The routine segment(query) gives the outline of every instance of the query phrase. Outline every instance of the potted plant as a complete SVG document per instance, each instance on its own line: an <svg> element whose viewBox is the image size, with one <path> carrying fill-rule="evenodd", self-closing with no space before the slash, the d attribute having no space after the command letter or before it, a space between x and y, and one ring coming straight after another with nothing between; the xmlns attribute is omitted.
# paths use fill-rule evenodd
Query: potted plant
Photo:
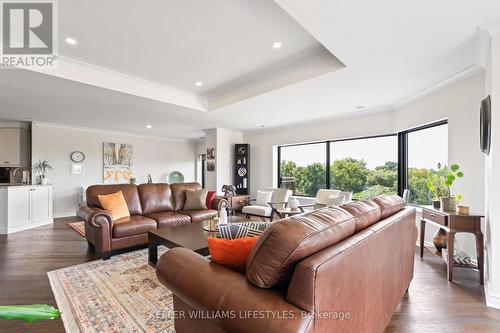
<svg viewBox="0 0 500 333"><path fill-rule="evenodd" d="M40 184L44 185L49 183L49 179L45 176L47 171L52 169L52 167L49 162L49 161L45 159L46 160L39 160L33 167L34 174L35 173L40 175Z"/></svg>
<svg viewBox="0 0 500 333"><path fill-rule="evenodd" d="M429 179L427 185L428 189L433 193L433 204L436 209L435 200L440 200L440 205L444 211L456 211L457 207L457 202L462 199L462 195L452 195L451 188L456 180L463 177L464 173L460 170L460 166L457 164L452 164L449 170L446 166L443 168L438 164L438 170L429 174Z"/></svg>
<svg viewBox="0 0 500 333"><path fill-rule="evenodd" d="M442 173L440 165L438 165L438 172L434 171L428 174L428 178L427 187L433 196L432 203L434 208L441 208L441 203L440 199L444 196L447 190L444 177L442 177L440 173Z"/></svg>

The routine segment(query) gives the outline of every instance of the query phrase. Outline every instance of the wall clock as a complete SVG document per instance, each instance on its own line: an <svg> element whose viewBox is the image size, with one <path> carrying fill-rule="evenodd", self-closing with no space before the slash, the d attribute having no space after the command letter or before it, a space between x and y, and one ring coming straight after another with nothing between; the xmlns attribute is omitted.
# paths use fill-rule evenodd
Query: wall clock
<svg viewBox="0 0 500 333"><path fill-rule="evenodd" d="M71 153L70 157L72 161L76 163L80 163L84 161L85 159L85 154L83 152L77 151L75 151Z"/></svg>

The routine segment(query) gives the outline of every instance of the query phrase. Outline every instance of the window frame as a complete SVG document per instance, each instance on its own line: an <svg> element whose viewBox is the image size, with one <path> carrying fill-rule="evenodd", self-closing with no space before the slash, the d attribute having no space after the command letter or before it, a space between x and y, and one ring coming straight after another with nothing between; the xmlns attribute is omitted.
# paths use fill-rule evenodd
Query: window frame
<svg viewBox="0 0 500 333"><path fill-rule="evenodd" d="M401 197L405 189L408 188L408 152L409 154L408 145L408 134L444 125L448 125L448 121L449 120L445 119L440 120L398 132L398 192Z"/></svg>
<svg viewBox="0 0 500 333"><path fill-rule="evenodd" d="M277 147L277 183L277 187L281 189L281 150L282 148L307 145L320 144L324 143L326 147L325 152L326 170L325 183L327 189L331 188L331 162L330 149L331 143L350 141L360 140L394 136L395 138L399 133L390 133L388 134L372 135L368 136L354 137L339 139L326 140L318 141L314 141L302 143L279 145ZM294 193L293 197L300 197L311 198L314 196L295 195ZM398 182L399 180L399 172L398 174ZM399 166L399 159L398 164Z"/></svg>
<svg viewBox="0 0 500 333"><path fill-rule="evenodd" d="M325 140L291 144L277 145L277 187L281 189L281 158L282 154L281 149L288 147L300 146L325 143L326 149L325 154L326 168L325 184L327 189L331 187L331 164L330 147L331 143L348 141L368 139L393 136L397 137L398 186L398 193L401 197L404 191L408 186L408 134L419 131L448 124L448 120L446 119L436 121L404 130L400 132L377 135L354 137L341 139ZM301 197L312 198L312 196L294 195L296 197Z"/></svg>

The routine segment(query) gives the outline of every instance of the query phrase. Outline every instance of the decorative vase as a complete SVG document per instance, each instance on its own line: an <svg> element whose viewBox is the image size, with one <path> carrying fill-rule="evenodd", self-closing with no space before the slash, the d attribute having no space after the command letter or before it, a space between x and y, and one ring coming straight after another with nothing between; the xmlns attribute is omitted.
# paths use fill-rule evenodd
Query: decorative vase
<svg viewBox="0 0 500 333"><path fill-rule="evenodd" d="M444 211L456 211L456 199L454 198L441 198L441 206Z"/></svg>
<svg viewBox="0 0 500 333"><path fill-rule="evenodd" d="M447 240L448 236L447 232L443 229L440 228L433 239L433 241L434 245L439 253L443 252L442 251L442 249L446 249L447 247Z"/></svg>
<svg viewBox="0 0 500 333"><path fill-rule="evenodd" d="M219 224L227 224L228 222L227 210L224 206L220 211L219 216Z"/></svg>
<svg viewBox="0 0 500 333"><path fill-rule="evenodd" d="M45 177L42 176L40 180L41 185L47 185L49 182L49 178Z"/></svg>
<svg viewBox="0 0 500 333"><path fill-rule="evenodd" d="M300 204L300 203L297 198L293 197L288 201L288 207L295 211L296 210L297 210Z"/></svg>
<svg viewBox="0 0 500 333"><path fill-rule="evenodd" d="M433 207L437 209L441 208L441 204L440 200L433 200L432 205L433 203Z"/></svg>

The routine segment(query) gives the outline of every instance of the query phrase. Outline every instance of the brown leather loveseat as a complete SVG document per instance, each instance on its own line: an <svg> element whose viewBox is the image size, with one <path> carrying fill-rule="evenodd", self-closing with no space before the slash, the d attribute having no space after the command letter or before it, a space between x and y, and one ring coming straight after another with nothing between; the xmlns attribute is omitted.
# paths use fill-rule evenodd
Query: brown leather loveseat
<svg viewBox="0 0 500 333"><path fill-rule="evenodd" d="M218 213L225 200L215 199L211 207L206 210L197 210L189 211L183 210L185 199L185 193L186 189L195 190L201 189L201 185L197 183L182 183L169 185L165 183L149 183L138 185L127 184L107 185L94 185L87 188L86 195L87 206L81 206L76 213L85 221L85 231L88 242L94 246L104 259L110 258L113 250L147 244L147 232L158 228L179 226L183 224L200 222L209 218ZM109 212L102 209L97 196L118 192L122 191L130 213L131 217L113 221Z"/></svg>
<svg viewBox="0 0 500 333"><path fill-rule="evenodd" d="M234 271L184 248L173 248L162 255L155 269L160 282L172 291L175 313L175 328L177 333L197 332L236 333L308 332L377 333L383 332L412 279L416 241L415 208L405 207L405 202L397 196L383 196L370 201L350 202L339 207L319 209L275 222L263 233L253 248L248 260L245 274Z"/></svg>

